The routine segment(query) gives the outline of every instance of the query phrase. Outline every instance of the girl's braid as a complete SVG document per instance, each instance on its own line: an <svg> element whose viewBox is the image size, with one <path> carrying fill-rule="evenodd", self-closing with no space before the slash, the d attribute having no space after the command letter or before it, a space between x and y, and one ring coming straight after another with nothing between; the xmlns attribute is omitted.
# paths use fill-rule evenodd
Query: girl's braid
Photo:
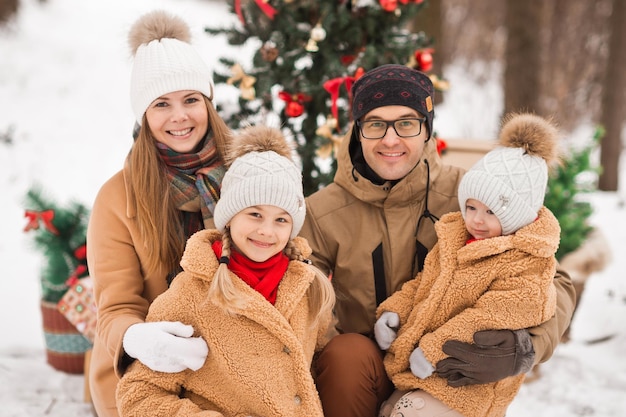
<svg viewBox="0 0 626 417"><path fill-rule="evenodd" d="M287 257L291 260L296 260L304 262L306 262L306 260L299 249L296 246L293 241L293 239L289 240L286 246L284 251Z"/></svg>
<svg viewBox="0 0 626 417"><path fill-rule="evenodd" d="M229 260L230 260L231 252L232 240L229 227L226 227L222 237L222 254L220 258L220 263L224 263L228 264Z"/></svg>

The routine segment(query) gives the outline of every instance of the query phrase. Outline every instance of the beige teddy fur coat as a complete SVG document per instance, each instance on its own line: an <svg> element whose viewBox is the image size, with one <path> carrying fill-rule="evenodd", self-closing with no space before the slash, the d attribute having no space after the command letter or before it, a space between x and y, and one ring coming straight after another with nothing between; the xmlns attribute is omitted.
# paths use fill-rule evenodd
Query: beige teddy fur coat
<svg viewBox="0 0 626 417"><path fill-rule="evenodd" d="M331 321L331 313L313 327L309 316L308 291L314 279L313 271L302 261L290 261L287 271L279 285L275 306L240 279L233 275L233 282L247 304L236 314L229 314L208 299L207 292L219 263L210 244L222 236L216 230L203 230L192 236L188 242L181 264L185 270L175 278L169 290L158 297L151 306L146 321L179 321L194 326L196 336L201 336L208 343L209 352L205 363L199 371L188 370L178 373L166 373L154 372L138 361L134 362L119 383L117 393L119 412L124 416L179 416L228 417L250 416L301 417L324 416L311 372L311 363L315 351L320 349L326 344L326 333ZM295 243L305 257L310 256L310 248L304 239L295 237Z"/></svg>
<svg viewBox="0 0 626 417"><path fill-rule="evenodd" d="M502 417L523 382L524 375L513 376L492 384L473 385L456 388L448 386L446 380L435 373L426 379L419 379L410 372L409 357L416 346L420 347L433 366L446 357L442 350L444 342L451 339L472 342L475 331L490 329L520 329L535 326L552 317L556 308L556 293L553 283L556 267L555 253L560 242L560 227L554 215L545 207L540 210L537 220L511 235L476 241L466 245L469 236L460 212L446 214L435 225L439 239L437 244L427 257L424 270L379 306L377 316L386 311L395 311L401 319L397 338L389 348L384 361L387 372L397 388L402 390L423 389L467 417Z"/></svg>

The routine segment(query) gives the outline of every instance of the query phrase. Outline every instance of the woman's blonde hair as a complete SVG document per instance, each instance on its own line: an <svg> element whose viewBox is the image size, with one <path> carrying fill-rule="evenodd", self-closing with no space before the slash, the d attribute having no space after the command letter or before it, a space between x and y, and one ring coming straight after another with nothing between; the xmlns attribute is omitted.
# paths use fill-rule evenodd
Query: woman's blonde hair
<svg viewBox="0 0 626 417"><path fill-rule="evenodd" d="M174 271L178 266L184 250L185 240L180 213L170 194L170 182L166 174L166 167L156 147L156 140L151 132L145 113L135 142L132 147L128 156L128 163L130 171L130 198L136 209L136 219L140 234L148 253L147 264L143 266L147 272L153 272L163 267L166 272ZM217 112L208 98L203 96L208 112L209 126L213 133L219 157L223 162L223 157L227 144L231 135L231 131Z"/></svg>
<svg viewBox="0 0 626 417"><path fill-rule="evenodd" d="M335 302L335 296L333 287L328 277L320 270L303 257L300 250L295 245L293 240L289 240L284 250L285 255L291 260L296 260L304 263L314 272L315 278L308 292L309 308L311 327L314 327L324 315L333 309ZM231 278L227 264L221 261L209 289L208 298L210 300L227 311L233 313L244 307L244 303ZM222 258L230 258L232 242L229 228L226 229L222 236Z"/></svg>

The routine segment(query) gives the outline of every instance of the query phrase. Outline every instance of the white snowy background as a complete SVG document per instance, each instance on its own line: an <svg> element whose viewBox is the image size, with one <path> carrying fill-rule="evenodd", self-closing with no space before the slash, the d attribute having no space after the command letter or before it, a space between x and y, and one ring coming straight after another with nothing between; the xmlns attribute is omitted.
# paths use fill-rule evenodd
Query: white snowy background
<svg viewBox="0 0 626 417"><path fill-rule="evenodd" d="M194 43L210 65L217 65L217 58L226 54L241 57L244 64L254 44L234 51L223 37L212 38L203 32L205 26L226 25L237 20L228 11L227 2L214 0L119 0L97 1L56 0L23 0L17 18L0 30L0 137L9 132L13 143L0 142L0 269L2 273L0 295L0 414L7 417L56 416L93 417L91 406L83 401L83 377L56 371L46 363L39 302L39 272L43 262L42 255L33 248L32 236L24 233L24 194L34 183L42 184L48 196L63 205L73 199L90 206L101 184L121 167L132 141L130 133L133 125L128 89L131 59L126 40L128 28L139 15L156 8L170 10L190 22ZM626 320L626 286L623 281L626 268L626 231L624 193L596 192L586 197L592 202L595 212L591 220L610 242L613 260L603 271L590 277L572 325L572 340L559 346L551 360L542 366L540 379L524 385L507 413L507 417L566 417L573 416L622 417L626 415ZM443 74L452 83L444 103L436 108L435 128L442 138L495 138L503 94L498 84L476 85L466 71L452 65ZM590 138L593 128L583 123L570 137L573 142ZM234 92L226 88L217 92L225 97Z"/></svg>

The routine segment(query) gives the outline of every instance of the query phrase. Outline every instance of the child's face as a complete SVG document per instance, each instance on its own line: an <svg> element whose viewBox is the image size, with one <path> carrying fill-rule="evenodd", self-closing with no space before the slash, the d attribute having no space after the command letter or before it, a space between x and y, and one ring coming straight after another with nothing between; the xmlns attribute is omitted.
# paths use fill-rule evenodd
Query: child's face
<svg viewBox="0 0 626 417"><path fill-rule="evenodd" d="M467 199L465 207L465 222L468 232L476 239L484 239L503 235L502 234L502 228L499 220L495 214L485 205L479 201L474 199Z"/></svg>
<svg viewBox="0 0 626 417"><path fill-rule="evenodd" d="M268 205L259 205L246 208L235 215L229 222L231 238L236 249L250 259L257 262L262 262L283 250L289 241L293 226L292 218L288 213L279 207Z"/></svg>

